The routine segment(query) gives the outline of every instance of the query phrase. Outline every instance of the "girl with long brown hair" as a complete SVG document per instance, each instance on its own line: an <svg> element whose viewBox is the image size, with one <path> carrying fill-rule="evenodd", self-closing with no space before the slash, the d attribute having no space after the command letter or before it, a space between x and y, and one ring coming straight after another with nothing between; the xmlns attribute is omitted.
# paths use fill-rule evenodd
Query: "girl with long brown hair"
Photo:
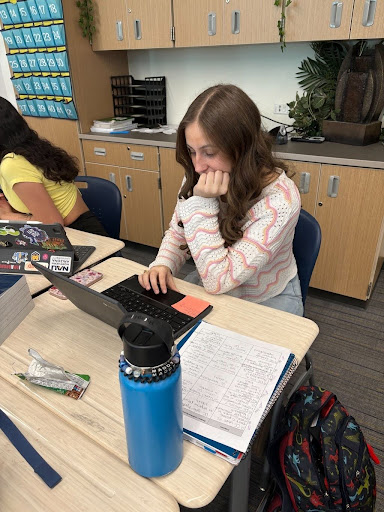
<svg viewBox="0 0 384 512"><path fill-rule="evenodd" d="M155 260L139 279L144 288L165 293L167 288L176 289L173 278L187 259L192 256L197 270L187 277L188 281L203 285L208 293L217 294L224 293L301 315L303 310L296 263L292 251L293 236L300 210L300 196L295 184L287 175L284 164L273 157L270 138L262 129L259 110L247 94L234 85L217 85L206 90L193 101L178 128L176 148L176 158L186 171L173 217Z"/></svg>

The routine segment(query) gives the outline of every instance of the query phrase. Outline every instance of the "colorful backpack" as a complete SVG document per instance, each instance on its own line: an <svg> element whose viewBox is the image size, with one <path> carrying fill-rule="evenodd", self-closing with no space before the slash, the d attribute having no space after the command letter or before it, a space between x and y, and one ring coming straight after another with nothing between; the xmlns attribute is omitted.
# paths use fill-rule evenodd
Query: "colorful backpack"
<svg viewBox="0 0 384 512"><path fill-rule="evenodd" d="M376 485L375 472L371 460L378 464L379 462L371 447L365 442L364 437L356 421L339 402L333 393L314 386L300 388L291 398L287 406L285 415L268 449L268 459L281 494L282 505L280 509L284 512L307 512L340 511L371 512L375 511Z"/></svg>

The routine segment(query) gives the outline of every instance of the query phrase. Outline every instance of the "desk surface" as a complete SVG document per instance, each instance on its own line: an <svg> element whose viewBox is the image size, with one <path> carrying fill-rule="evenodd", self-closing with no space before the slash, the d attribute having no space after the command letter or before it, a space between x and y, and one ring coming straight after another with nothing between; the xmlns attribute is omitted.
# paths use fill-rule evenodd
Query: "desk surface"
<svg viewBox="0 0 384 512"><path fill-rule="evenodd" d="M127 462L124 427L118 379L118 359L122 345L117 333L113 328L79 310L68 301L61 301L46 293L35 298L35 308L0 348L0 376L29 395L31 399L42 405L122 461ZM208 300L215 307L205 320L211 323L256 338L288 347L301 360L318 334L318 328L316 324L306 319L224 295L215 296L209 295L200 287L177 280L180 291ZM151 479L160 487L176 498L179 503L192 508L202 507L212 501L233 469L232 465L188 442L184 442L184 458L178 469L165 477ZM62 366L70 372L91 374L91 384L81 400L76 401L36 386L26 385L11 374L18 371L25 371L30 362L28 348L36 349L44 359ZM104 278L92 287L100 291L135 273L140 273L145 267L122 258L112 258L94 267L104 274Z"/></svg>
<svg viewBox="0 0 384 512"><path fill-rule="evenodd" d="M59 510L112 511L133 510L143 512L153 510L174 512L180 510L176 500L154 483L135 474L126 463L108 452L43 406L31 400L29 396L14 386L2 380L0 406L40 454L62 477L62 481L51 489L38 477L4 434L0 436L1 469L0 474L0 509L6 511L26 510L30 512L51 512Z"/></svg>
<svg viewBox="0 0 384 512"><path fill-rule="evenodd" d="M97 248L84 263L81 268L86 268L91 265L100 261L122 249L126 245L120 240L114 239L77 230L70 228L65 228L68 237L72 245L89 245L94 246ZM50 287L50 284L48 280L40 274L27 274L26 276L28 285L31 293L33 295Z"/></svg>

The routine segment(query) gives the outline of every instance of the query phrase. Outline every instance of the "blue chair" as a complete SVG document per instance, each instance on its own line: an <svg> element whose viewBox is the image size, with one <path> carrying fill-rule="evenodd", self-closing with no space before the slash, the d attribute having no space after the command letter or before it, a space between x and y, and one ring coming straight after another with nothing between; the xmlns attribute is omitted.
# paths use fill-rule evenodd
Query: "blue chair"
<svg viewBox="0 0 384 512"><path fill-rule="evenodd" d="M300 213L298 222L296 226L293 244L293 251L296 261L298 269L298 274L300 281L303 304L305 306L306 299L310 280L318 255L321 243L321 229L316 219L306 211L302 209Z"/></svg>
<svg viewBox="0 0 384 512"><path fill-rule="evenodd" d="M296 260L300 282L303 304L305 306L311 276L319 253L321 242L321 229L316 219L306 211L301 209L298 222L296 226L293 244L293 252ZM294 393L299 388L308 380L310 385L314 385L313 369L312 359L309 350L305 356L306 371L296 380L291 391L288 396L288 400ZM270 438L273 436L280 418L283 407L284 396L282 393L273 408L269 433ZM260 484L260 489L266 492L270 476L269 463L265 458ZM258 510L264 510L263 503ZM264 500L267 501L267 495Z"/></svg>
<svg viewBox="0 0 384 512"><path fill-rule="evenodd" d="M97 177L89 176L76 176L75 182L80 190L83 199L90 211L92 211L99 220L110 237L118 239L120 234L120 228L122 205L122 201L119 188L111 181ZM81 183L86 185L84 188Z"/></svg>

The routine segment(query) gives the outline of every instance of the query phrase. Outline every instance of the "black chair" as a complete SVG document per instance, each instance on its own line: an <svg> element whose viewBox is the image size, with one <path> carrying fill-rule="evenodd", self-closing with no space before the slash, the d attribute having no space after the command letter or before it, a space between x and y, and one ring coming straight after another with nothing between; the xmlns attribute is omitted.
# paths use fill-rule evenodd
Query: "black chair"
<svg viewBox="0 0 384 512"><path fill-rule="evenodd" d="M119 239L122 207L122 200L119 188L112 182L108 180L91 176L76 176L75 181L81 193L83 199L90 211L92 211L99 220L110 237Z"/></svg>
<svg viewBox="0 0 384 512"><path fill-rule="evenodd" d="M300 282L303 304L305 306L311 276L319 253L321 242L321 229L316 219L306 211L301 209L298 222L296 226L293 244L293 252L296 260ZM310 385L314 385L313 369L312 359L309 350L305 356L306 371L296 380L291 391L288 396L288 400L294 393L299 388L308 380ZM282 412L283 408L284 395L282 393L273 408L269 433L270 439L274 433ZM264 492L267 488L270 475L269 465L267 459L265 459L261 478L260 487Z"/></svg>

